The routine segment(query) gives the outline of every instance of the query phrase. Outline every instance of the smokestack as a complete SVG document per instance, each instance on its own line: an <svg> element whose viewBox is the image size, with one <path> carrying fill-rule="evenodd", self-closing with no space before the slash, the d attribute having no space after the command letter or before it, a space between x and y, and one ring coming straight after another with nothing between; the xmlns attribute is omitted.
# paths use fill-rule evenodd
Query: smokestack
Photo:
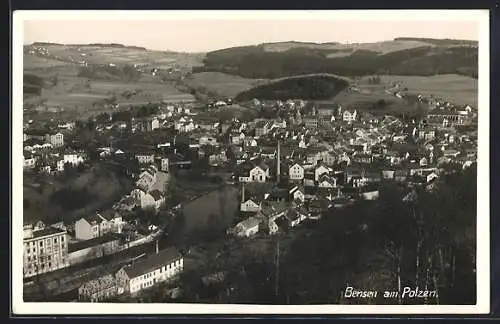
<svg viewBox="0 0 500 324"><path fill-rule="evenodd" d="M245 201L245 184L243 181L242 186L242 193L241 202L244 203Z"/></svg>
<svg viewBox="0 0 500 324"><path fill-rule="evenodd" d="M160 253L159 252L159 244L157 239L156 241L156 254Z"/></svg>
<svg viewBox="0 0 500 324"><path fill-rule="evenodd" d="M278 140L277 157L277 182L279 182L280 178L280 141Z"/></svg>

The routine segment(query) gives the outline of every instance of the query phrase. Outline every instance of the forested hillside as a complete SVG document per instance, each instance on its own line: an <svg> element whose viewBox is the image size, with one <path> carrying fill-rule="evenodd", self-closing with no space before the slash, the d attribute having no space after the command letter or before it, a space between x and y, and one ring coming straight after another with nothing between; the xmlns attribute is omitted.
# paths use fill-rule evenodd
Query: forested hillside
<svg viewBox="0 0 500 324"><path fill-rule="evenodd" d="M270 100L284 100L296 98L300 98L306 100L323 100L330 99L349 86L348 82L342 79L331 76L317 75L318 76L313 76L290 78L264 85L256 87L238 94L235 98L236 101L246 101L255 98Z"/></svg>
<svg viewBox="0 0 500 324"><path fill-rule="evenodd" d="M204 66L195 68L194 72L210 71L227 73L249 78L266 78L270 79L295 75L318 73L328 73L345 76L359 76L370 75L378 73L383 74L416 75L426 76L438 74L462 74L477 78L477 47L470 44L452 42L445 40L437 40L433 42L428 40L429 46L424 46L395 51L383 54L368 50L354 50L351 54L336 56L331 54L348 51L348 49L341 49L302 47L294 47L284 51L266 51L264 45L238 47L215 51L208 53L204 60Z"/></svg>

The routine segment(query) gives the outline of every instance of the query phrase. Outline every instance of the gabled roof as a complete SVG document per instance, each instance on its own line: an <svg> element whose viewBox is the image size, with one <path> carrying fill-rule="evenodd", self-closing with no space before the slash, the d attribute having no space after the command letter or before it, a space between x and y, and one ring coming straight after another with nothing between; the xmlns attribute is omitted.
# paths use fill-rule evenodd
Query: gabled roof
<svg viewBox="0 0 500 324"><path fill-rule="evenodd" d="M163 250L159 251L159 253L150 255L145 259L124 268L124 270L130 279L135 278L142 275L158 269L177 260L183 258L176 248L168 248Z"/></svg>
<svg viewBox="0 0 500 324"><path fill-rule="evenodd" d="M157 201L161 200L164 196L159 190L155 189L149 192L149 194L153 197L155 201Z"/></svg>

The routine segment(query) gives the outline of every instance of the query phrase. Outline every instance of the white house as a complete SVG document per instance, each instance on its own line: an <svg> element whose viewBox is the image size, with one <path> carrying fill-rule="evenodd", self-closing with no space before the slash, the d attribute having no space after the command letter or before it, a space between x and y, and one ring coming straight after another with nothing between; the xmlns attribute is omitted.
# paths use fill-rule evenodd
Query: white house
<svg viewBox="0 0 500 324"><path fill-rule="evenodd" d="M352 111L344 110L343 114L342 112L342 117L344 122L350 122L355 121L357 116L357 112L356 110Z"/></svg>
<svg viewBox="0 0 500 324"><path fill-rule="evenodd" d="M184 261L182 255L174 248L168 248L146 258L133 264L122 267L116 274L117 283L122 292L132 295L135 295L142 290L152 287L160 283L168 280L174 277L183 271L184 267Z"/></svg>
<svg viewBox="0 0 500 324"><path fill-rule="evenodd" d="M266 166L254 166L249 172L248 176L244 175L240 176L239 179L240 182L257 182L261 183L266 182L267 178L269 178L269 168Z"/></svg>
<svg viewBox="0 0 500 324"><path fill-rule="evenodd" d="M46 142L50 143L51 144L55 147L60 147L64 145L64 136L62 133L58 132L54 134L47 134L45 137Z"/></svg>
<svg viewBox="0 0 500 324"><path fill-rule="evenodd" d="M315 176L315 181L319 181L321 176L325 174L330 174L328 173L332 170L331 169L323 165L318 165L320 166L316 167L314 172Z"/></svg>
<svg viewBox="0 0 500 324"><path fill-rule="evenodd" d="M298 186L296 186L291 189L290 190L289 192L291 196L292 200L296 201L297 200L304 202L305 198L304 189Z"/></svg>
<svg viewBox="0 0 500 324"><path fill-rule="evenodd" d="M240 206L240 210L243 212L258 212L260 208L260 205L252 199L247 199L247 200L241 203Z"/></svg>
<svg viewBox="0 0 500 324"><path fill-rule="evenodd" d="M322 177L321 176L319 183L318 182L318 187L323 188L336 188L337 186L337 179L326 176Z"/></svg>
<svg viewBox="0 0 500 324"><path fill-rule="evenodd" d="M143 164L150 163L154 163L155 157L155 155L154 154L140 153L141 154L136 154L135 157L139 162L139 163Z"/></svg>
<svg viewBox="0 0 500 324"><path fill-rule="evenodd" d="M84 162L84 158L83 155L76 153L70 153L68 154L64 154L63 158L64 160L64 164L68 163L73 165L75 166L80 164Z"/></svg>
<svg viewBox="0 0 500 324"><path fill-rule="evenodd" d="M289 167L289 179L292 180L302 180L304 177L304 169L300 164L296 163Z"/></svg>
<svg viewBox="0 0 500 324"><path fill-rule="evenodd" d="M259 226L260 222L257 218L253 217L249 217L249 218L240 222L234 227L233 231L237 237L249 237L257 233L259 229Z"/></svg>

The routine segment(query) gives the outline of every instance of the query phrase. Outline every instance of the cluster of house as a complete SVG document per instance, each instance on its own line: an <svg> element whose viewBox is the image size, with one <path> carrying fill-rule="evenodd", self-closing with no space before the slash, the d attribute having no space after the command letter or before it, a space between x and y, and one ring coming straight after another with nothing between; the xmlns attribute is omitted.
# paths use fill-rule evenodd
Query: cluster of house
<svg viewBox="0 0 500 324"><path fill-rule="evenodd" d="M144 258L122 267L114 275L110 274L85 282L78 290L78 300L82 302L101 302L109 300L119 295L124 294L131 296L135 296L144 290L149 289L161 283L173 280L184 270L184 260L182 255L174 248L168 248L149 255Z"/></svg>
<svg viewBox="0 0 500 324"><path fill-rule="evenodd" d="M276 232L276 223L286 219L289 225L294 226L304 219L318 216L311 213L315 206L326 208L343 206L354 199L378 199L378 185L383 179L404 182L409 187L419 185L431 189L446 164L454 163L465 169L477 161L477 129L457 129L457 125L464 125L471 120L461 120L445 117L451 122L435 124L427 121L437 115L437 111L433 111L421 122L404 122L393 116L375 117L368 114L358 115L355 111L346 116L339 107L329 109L324 106L314 110L307 118L318 120L315 116L330 116L330 127L305 126L298 127L281 119L262 121L246 124L234 120L228 131L230 147L238 164L234 178L248 187L260 184L270 184L264 194L250 196L242 194L241 213L253 213L249 217L236 225L230 232L243 236L253 235L264 224L271 234ZM332 120L336 116L342 116L340 123ZM276 208L278 202L282 207ZM355 119L350 118L354 113Z"/></svg>
<svg viewBox="0 0 500 324"><path fill-rule="evenodd" d="M84 151L77 151L65 148L64 135L65 131L71 131L74 127L74 123L67 123L59 126L61 130L44 131L44 130L29 129L24 132L23 141L23 169L30 170L36 169L37 172L52 174L64 171L68 165L77 166L85 162L87 157Z"/></svg>

